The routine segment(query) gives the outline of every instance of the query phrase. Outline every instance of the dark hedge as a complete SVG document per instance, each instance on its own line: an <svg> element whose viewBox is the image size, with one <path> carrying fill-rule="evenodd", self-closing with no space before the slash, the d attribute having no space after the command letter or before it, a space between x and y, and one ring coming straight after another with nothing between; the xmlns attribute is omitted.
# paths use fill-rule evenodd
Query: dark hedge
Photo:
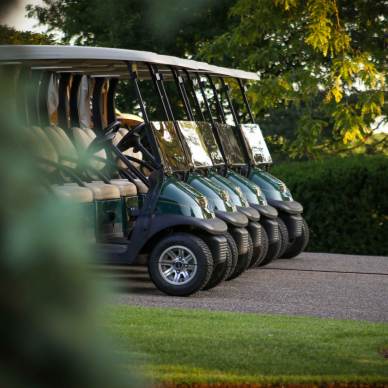
<svg viewBox="0 0 388 388"><path fill-rule="evenodd" d="M332 158L321 161L294 162L275 166L271 169L271 173L284 181L290 189L295 199L303 204L305 217L311 229L311 238L307 251L378 255L388 255L388 158L384 156L362 156L364 157Z"/></svg>

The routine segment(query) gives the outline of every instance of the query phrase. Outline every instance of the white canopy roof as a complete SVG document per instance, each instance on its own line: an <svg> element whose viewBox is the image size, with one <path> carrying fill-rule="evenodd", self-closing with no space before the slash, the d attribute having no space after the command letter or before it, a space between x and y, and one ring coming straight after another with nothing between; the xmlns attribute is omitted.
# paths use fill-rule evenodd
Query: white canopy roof
<svg viewBox="0 0 388 388"><path fill-rule="evenodd" d="M138 64L140 76L143 71L148 71L145 64L153 64L160 65L162 71L170 66L181 68L191 71L204 72L216 75L253 80L258 80L258 74L235 69L219 67L202 62L170 56L157 54L152 52L111 48L76 46L15 45L0 45L0 63L26 63L33 68L64 72L81 72L85 74L127 76L126 61Z"/></svg>

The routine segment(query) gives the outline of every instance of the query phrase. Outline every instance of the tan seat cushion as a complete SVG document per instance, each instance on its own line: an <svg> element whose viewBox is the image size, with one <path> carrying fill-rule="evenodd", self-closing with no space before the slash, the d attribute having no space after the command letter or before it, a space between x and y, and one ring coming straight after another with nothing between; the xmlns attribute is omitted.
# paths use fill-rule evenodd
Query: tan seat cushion
<svg viewBox="0 0 388 388"><path fill-rule="evenodd" d="M122 196L136 196L137 194L137 186L134 184L125 179L114 179L110 180L110 183L118 187Z"/></svg>
<svg viewBox="0 0 388 388"><path fill-rule="evenodd" d="M120 194L120 190L117 186L109 184L106 184L102 182L96 181L97 182L85 183L85 185L93 191L94 199L98 200L119 199L121 195Z"/></svg>
<svg viewBox="0 0 388 388"><path fill-rule="evenodd" d="M93 202L94 197L93 192L91 189L75 185L76 184L66 184L62 185L52 185L52 188L55 194L60 198L74 202L81 203L89 203Z"/></svg>
<svg viewBox="0 0 388 388"><path fill-rule="evenodd" d="M135 183L137 187L137 190L139 194L144 194L148 193L149 189L140 179L135 179Z"/></svg>

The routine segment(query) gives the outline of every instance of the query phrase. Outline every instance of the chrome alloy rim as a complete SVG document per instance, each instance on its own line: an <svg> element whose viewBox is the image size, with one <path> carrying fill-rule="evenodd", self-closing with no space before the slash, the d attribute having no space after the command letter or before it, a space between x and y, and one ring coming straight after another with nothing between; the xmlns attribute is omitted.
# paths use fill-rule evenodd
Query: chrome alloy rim
<svg viewBox="0 0 388 388"><path fill-rule="evenodd" d="M192 280L196 274L197 270L197 259L193 252L185 246L176 245L168 248L160 255L158 267L162 278L167 282L173 285L182 285L186 284Z"/></svg>

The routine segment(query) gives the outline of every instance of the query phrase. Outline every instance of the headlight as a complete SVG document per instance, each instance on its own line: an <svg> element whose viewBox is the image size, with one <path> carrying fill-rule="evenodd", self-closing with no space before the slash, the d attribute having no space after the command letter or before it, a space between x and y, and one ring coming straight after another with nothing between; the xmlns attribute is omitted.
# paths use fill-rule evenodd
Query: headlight
<svg viewBox="0 0 388 388"><path fill-rule="evenodd" d="M227 191L223 190L221 190L221 198L226 202L230 202L230 197Z"/></svg>
<svg viewBox="0 0 388 388"><path fill-rule="evenodd" d="M278 188L280 192L286 192L287 190L287 188L285 184L283 183L279 183Z"/></svg>
<svg viewBox="0 0 388 388"><path fill-rule="evenodd" d="M208 201L206 197L202 196L200 196L198 201L200 206L203 208L206 208L207 210L208 206Z"/></svg>
<svg viewBox="0 0 388 388"><path fill-rule="evenodd" d="M235 190L240 197L244 197L243 193L240 187L236 186L235 189Z"/></svg>

